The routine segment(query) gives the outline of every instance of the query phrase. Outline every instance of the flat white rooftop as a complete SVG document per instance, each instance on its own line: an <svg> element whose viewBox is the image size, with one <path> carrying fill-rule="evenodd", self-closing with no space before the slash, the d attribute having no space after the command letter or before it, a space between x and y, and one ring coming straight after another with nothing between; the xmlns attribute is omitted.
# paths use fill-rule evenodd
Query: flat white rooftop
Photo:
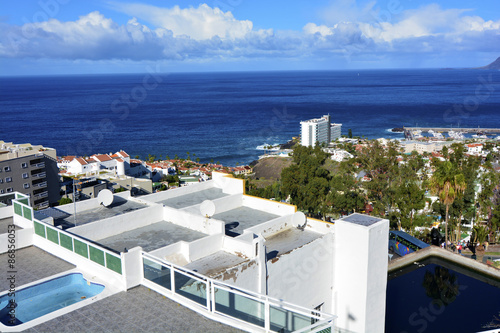
<svg viewBox="0 0 500 333"><path fill-rule="evenodd" d="M230 236L235 237L242 234L245 229L252 227L271 220L279 217L279 215L272 214L265 211L255 209L243 206L213 215L212 218L226 222L226 235Z"/></svg>
<svg viewBox="0 0 500 333"><path fill-rule="evenodd" d="M219 251L192 262L186 265L185 267L198 272L209 277L213 277L223 272L227 269L249 260L249 259L242 256L238 256L224 251Z"/></svg>
<svg viewBox="0 0 500 333"><path fill-rule="evenodd" d="M276 257L289 252L293 250L311 242L323 236L323 234L316 232L308 230L301 230L297 228L293 227L280 232L270 236L266 238L265 244L267 252L267 259L270 260Z"/></svg>
<svg viewBox="0 0 500 333"><path fill-rule="evenodd" d="M179 196L174 197L164 200L156 202L173 208L180 209L199 204L206 200L213 200L227 196L229 194L223 193L222 189L218 188L211 188Z"/></svg>
<svg viewBox="0 0 500 333"><path fill-rule="evenodd" d="M87 210L79 211L77 208L76 221L76 225L78 226L112 217L148 207L149 205L131 200L128 200L115 196L113 204L107 207L99 206ZM54 219L54 226L60 226L64 229L70 228L75 226L74 214L66 213L62 212L62 216Z"/></svg>
<svg viewBox="0 0 500 333"><path fill-rule="evenodd" d="M102 239L95 240L100 244L117 251L123 251L125 248L130 249L137 246L141 246L144 251L149 252L168 245L183 241L190 242L208 236L206 234L165 221L160 221L152 224Z"/></svg>

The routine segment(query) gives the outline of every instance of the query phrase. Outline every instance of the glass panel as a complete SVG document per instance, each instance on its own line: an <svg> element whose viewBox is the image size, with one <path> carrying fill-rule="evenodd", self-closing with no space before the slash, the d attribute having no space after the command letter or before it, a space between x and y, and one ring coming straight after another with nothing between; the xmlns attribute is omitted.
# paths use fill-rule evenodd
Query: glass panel
<svg viewBox="0 0 500 333"><path fill-rule="evenodd" d="M103 251L92 246L89 246L89 251L90 259L95 262L98 263L103 266L105 265L104 253Z"/></svg>
<svg viewBox="0 0 500 333"><path fill-rule="evenodd" d="M207 284L203 281L199 281L183 274L178 272L174 272L175 284L175 292L202 305L206 306L207 302L206 290Z"/></svg>
<svg viewBox="0 0 500 333"><path fill-rule="evenodd" d="M34 230L36 234L40 236L45 238L46 237L45 232L45 226L43 224L36 222L34 222Z"/></svg>
<svg viewBox="0 0 500 333"><path fill-rule="evenodd" d="M86 258L88 258L88 248L87 244L82 242L77 239L74 239L74 252Z"/></svg>
<svg viewBox="0 0 500 333"><path fill-rule="evenodd" d="M59 244L58 233L57 231L49 227L47 227L46 230L47 235L47 239L57 244Z"/></svg>
<svg viewBox="0 0 500 333"><path fill-rule="evenodd" d="M108 253L106 253L106 266L107 268L116 272L120 274L122 274L121 258L116 257Z"/></svg>
<svg viewBox="0 0 500 333"><path fill-rule="evenodd" d="M144 278L161 286L170 290L171 290L171 284L170 269L162 265L156 263L145 258L143 259Z"/></svg>
<svg viewBox="0 0 500 333"><path fill-rule="evenodd" d="M28 207L23 206L23 213L25 218L29 220L32 220L32 216L31 209Z"/></svg>
<svg viewBox="0 0 500 333"><path fill-rule="evenodd" d="M73 241L71 237L64 234L60 232L59 234L60 238L60 245L67 249L71 251L73 251Z"/></svg>
<svg viewBox="0 0 500 333"><path fill-rule="evenodd" d="M305 316L288 310L273 306L270 306L270 327L272 331L287 332L292 332L304 328L313 324L314 323L309 316Z"/></svg>
<svg viewBox="0 0 500 333"><path fill-rule="evenodd" d="M215 288L215 309L216 311L261 327L265 327L265 319L264 306L263 302L251 299L247 297L235 294L226 290Z"/></svg>

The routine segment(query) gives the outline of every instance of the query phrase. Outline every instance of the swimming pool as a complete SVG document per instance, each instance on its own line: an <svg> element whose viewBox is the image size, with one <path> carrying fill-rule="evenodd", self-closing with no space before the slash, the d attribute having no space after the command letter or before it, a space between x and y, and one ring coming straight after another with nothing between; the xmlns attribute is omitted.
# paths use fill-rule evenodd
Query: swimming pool
<svg viewBox="0 0 500 333"><path fill-rule="evenodd" d="M73 273L59 277L16 291L14 295L6 294L0 297L0 323L6 326L15 326L26 323L32 320L52 312L97 295L103 291L105 287L100 284L90 282L84 279L83 274L79 273Z"/></svg>

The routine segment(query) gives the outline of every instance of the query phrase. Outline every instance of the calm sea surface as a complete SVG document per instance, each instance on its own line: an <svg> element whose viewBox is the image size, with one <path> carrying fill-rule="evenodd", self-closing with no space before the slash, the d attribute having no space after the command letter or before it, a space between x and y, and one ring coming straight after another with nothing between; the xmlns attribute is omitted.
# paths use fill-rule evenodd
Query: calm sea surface
<svg viewBox="0 0 500 333"><path fill-rule="evenodd" d="M22 77L0 77L0 140L19 143L28 142L56 148L59 155L73 154L84 155L100 152L105 153L123 149L133 156L138 155L143 158L150 154L164 157L187 157L186 152L206 163L212 159L228 165L249 163L263 153L255 148L260 145L286 142L300 132L299 121L330 113L333 122L342 123L344 135L351 128L354 135L376 138L380 137L401 138L403 134L389 133L388 129L401 126L500 127L500 71L453 70L365 70L361 71L307 71L273 72L105 75Z"/></svg>

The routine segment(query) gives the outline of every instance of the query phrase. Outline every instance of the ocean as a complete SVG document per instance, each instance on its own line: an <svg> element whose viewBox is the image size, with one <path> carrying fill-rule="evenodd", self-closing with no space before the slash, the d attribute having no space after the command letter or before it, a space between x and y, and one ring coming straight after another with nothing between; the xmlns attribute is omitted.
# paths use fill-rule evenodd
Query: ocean
<svg viewBox="0 0 500 333"><path fill-rule="evenodd" d="M163 158L178 156L185 159L188 151L192 159L199 158L201 162L217 161L225 165L248 164L264 152L256 147L265 144L283 143L300 134L300 121L331 114L332 122L343 124L342 131L345 135L350 128L354 136L403 138L402 133L391 133L390 129L404 126L483 127L500 127L500 71L474 70L429 70L299 71L203 73L155 73L120 75L90 75L15 77L0 77L0 140L24 143L40 144L57 149L58 155L85 155L114 152L123 149L132 156L146 158L148 154Z"/></svg>

